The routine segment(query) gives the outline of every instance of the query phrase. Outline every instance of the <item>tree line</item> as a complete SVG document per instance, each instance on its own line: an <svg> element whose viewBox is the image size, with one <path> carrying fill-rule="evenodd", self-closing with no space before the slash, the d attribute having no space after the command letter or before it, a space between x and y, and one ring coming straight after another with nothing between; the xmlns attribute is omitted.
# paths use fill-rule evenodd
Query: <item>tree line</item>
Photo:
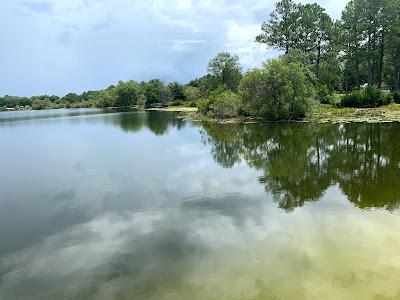
<svg viewBox="0 0 400 300"><path fill-rule="evenodd" d="M66 107L114 107L133 106L146 107L172 105L184 105L197 106L201 112L211 117L222 118L239 116L246 116L276 120L300 119L307 115L320 103L331 104L338 107L374 107L400 101L400 0L351 0L346 6L339 20L333 20L319 4L303 4L288 0L279 0L261 28L261 32L254 40L283 52L279 58L267 61L259 68L243 71L237 56L226 52L220 53L208 63L207 75L184 84L176 82L168 84L159 79L139 83L134 81L120 82L116 85L100 91L90 91L79 95L71 93L63 97L51 96L43 96L27 98L7 96L0 98L0 108L28 105L35 109Z"/></svg>
<svg viewBox="0 0 400 300"><path fill-rule="evenodd" d="M283 53L278 59L268 61L258 68L242 73L237 57L224 53L217 56L209 65L209 75L200 80L200 86L213 79L219 82L219 86L213 89L211 93L197 104L201 112L214 117L232 117L240 115L264 118L271 120L301 119L315 108L319 103L330 104L337 107L375 107L395 102L400 103L400 0L351 0L346 6L339 20L333 20L320 5L298 3L292 0L281 0L275 4L275 8L261 27L261 33L256 37L256 41L279 50Z"/></svg>
<svg viewBox="0 0 400 300"><path fill-rule="evenodd" d="M116 85L112 85L103 90L85 92L79 95L75 93L69 93L63 97L43 95L43 96L24 97L8 96L0 97L0 107L6 108L30 106L33 109L39 110L43 109L64 108L71 108L94 107L104 108L111 107L124 107L137 106L148 107L156 105L160 105L173 104L174 101L192 99L192 94L190 89L185 87L185 85L175 82L166 85L161 79L152 79L151 81L138 83L132 80L125 82L121 81Z"/></svg>
<svg viewBox="0 0 400 300"><path fill-rule="evenodd" d="M400 90L400 0L353 0L348 3L342 13L341 19L336 21L332 20L322 7L317 4L298 4L291 0L282 0L276 4L275 10L271 14L268 21L262 25L262 33L257 37L257 41L282 50L287 54L291 50L298 50L308 53L310 64L321 83L327 85L333 89L349 91L359 87L361 83L366 83L370 86L376 85L380 88L384 85L396 90Z"/></svg>

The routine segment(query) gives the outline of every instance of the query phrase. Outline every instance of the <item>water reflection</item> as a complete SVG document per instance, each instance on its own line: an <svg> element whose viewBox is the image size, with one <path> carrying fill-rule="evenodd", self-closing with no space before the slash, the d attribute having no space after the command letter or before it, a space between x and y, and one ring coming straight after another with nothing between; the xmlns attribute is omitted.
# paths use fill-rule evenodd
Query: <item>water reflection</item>
<svg viewBox="0 0 400 300"><path fill-rule="evenodd" d="M138 132L144 128L148 129L152 132L157 135L163 135L167 133L169 129L173 127L179 130L186 125L186 121L178 117L176 114L157 111L147 112L139 112L128 112L117 114L111 115L108 121L112 124L121 128L125 132L131 132L133 133Z"/></svg>
<svg viewBox="0 0 400 300"><path fill-rule="evenodd" d="M352 203L361 208L382 207L392 210L399 207L400 199L400 191L398 179L400 175L400 141L398 137L400 127L397 123L385 124L324 124L318 125L312 124L282 123L276 124L226 125L204 124L201 130L204 143L212 146L211 154L215 161L225 168L229 168L243 160L251 167L263 171L264 175L259 178L260 183L264 185L266 190L271 193L279 206L287 211L303 206L305 202L320 200L329 186L338 185Z"/></svg>
<svg viewBox="0 0 400 300"><path fill-rule="evenodd" d="M128 111L116 113L97 111L89 114L42 117L0 122L1 147L0 188L0 299L81 299L196 300L333 299L400 299L400 211L395 209L399 203L399 155L398 124L348 124L344 125L282 124L217 125L186 122L169 113Z"/></svg>
<svg viewBox="0 0 400 300"><path fill-rule="evenodd" d="M59 123L61 121L67 121L76 124L82 123L101 124L111 124L120 128L125 132L138 132L144 128L148 129L157 135L162 135L167 133L169 128L176 127L178 130L185 126L186 122L182 119L177 117L176 113L170 113L157 111L147 112L127 108L125 109L65 109L38 111L17 111L0 113L0 127L6 127L25 126L29 124Z"/></svg>
<svg viewBox="0 0 400 300"><path fill-rule="evenodd" d="M113 113L117 112L117 110L105 110L86 108L81 109L59 109L51 110L35 111L33 110L4 112L0 113L0 126L16 126L22 123L17 123L19 122L34 121L39 120L75 117L94 115L96 114Z"/></svg>

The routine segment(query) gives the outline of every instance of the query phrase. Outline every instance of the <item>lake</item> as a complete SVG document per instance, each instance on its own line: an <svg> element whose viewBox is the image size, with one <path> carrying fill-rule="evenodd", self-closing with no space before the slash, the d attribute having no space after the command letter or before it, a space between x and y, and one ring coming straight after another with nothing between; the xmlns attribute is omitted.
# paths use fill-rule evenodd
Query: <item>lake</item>
<svg viewBox="0 0 400 300"><path fill-rule="evenodd" d="M237 300L280 299L400 299L400 124L321 124L301 123L229 124L223 125L185 121L172 112L108 111L82 109L70 110L2 112L0 118L0 299L199 299L233 299Z"/></svg>

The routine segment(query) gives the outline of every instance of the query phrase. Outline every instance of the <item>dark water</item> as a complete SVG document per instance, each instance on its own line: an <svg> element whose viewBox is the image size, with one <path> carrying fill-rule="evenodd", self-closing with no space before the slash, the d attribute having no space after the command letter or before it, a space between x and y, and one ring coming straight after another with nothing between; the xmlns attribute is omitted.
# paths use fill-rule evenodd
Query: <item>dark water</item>
<svg viewBox="0 0 400 300"><path fill-rule="evenodd" d="M150 112L106 112L95 110L59 110L40 112L0 112L0 299L244 299L400 299L400 125L396 123L384 124L274 124L224 125L192 123L178 119L174 113Z"/></svg>

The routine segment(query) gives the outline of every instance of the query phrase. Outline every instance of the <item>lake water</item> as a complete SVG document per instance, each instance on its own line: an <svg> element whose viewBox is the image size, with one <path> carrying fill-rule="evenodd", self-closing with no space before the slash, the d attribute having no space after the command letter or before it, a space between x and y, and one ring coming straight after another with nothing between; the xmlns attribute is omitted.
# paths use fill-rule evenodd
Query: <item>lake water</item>
<svg viewBox="0 0 400 300"><path fill-rule="evenodd" d="M223 125L194 123L179 119L174 113L152 112L109 112L86 110L29 111L0 113L0 299L168 299L197 300L316 299L400 299L400 125L396 123L384 124L275 124Z"/></svg>

